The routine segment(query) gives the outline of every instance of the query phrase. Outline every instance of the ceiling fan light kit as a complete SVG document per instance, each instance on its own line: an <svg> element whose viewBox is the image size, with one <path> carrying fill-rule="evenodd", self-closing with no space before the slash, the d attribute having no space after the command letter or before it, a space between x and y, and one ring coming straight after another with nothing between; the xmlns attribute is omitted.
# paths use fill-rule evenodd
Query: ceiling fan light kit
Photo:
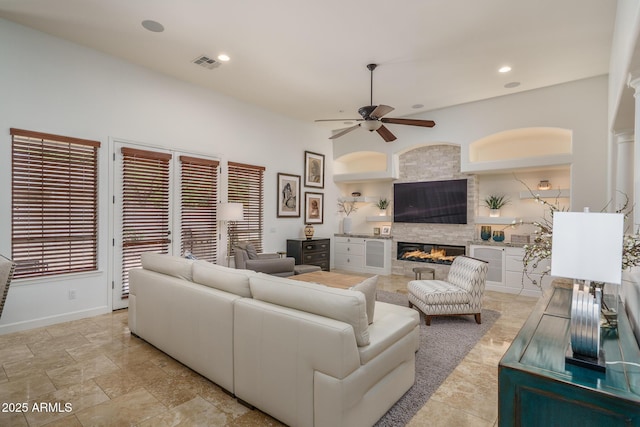
<svg viewBox="0 0 640 427"><path fill-rule="evenodd" d="M375 131L387 142L391 142L397 139L384 125L386 123L424 127L431 127L435 126L435 122L430 120L414 119L388 118L382 117L394 110L393 107L385 105L373 105L373 71L377 68L377 64L368 64L367 67L371 74L370 95L370 105L359 108L358 111L362 118L360 119L347 119L355 121L362 122L342 130L333 135L328 139L336 139L352 131L361 126L371 132ZM316 120L316 122L329 121L345 121L345 119L326 119L322 120Z"/></svg>

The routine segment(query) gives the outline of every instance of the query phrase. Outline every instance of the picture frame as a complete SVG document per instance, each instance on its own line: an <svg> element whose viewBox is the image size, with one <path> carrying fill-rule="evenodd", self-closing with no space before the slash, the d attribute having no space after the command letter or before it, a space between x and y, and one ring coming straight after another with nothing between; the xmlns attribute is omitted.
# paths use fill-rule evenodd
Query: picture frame
<svg viewBox="0 0 640 427"><path fill-rule="evenodd" d="M305 224L323 224L324 199L324 193L305 192Z"/></svg>
<svg viewBox="0 0 640 427"><path fill-rule="evenodd" d="M374 227L373 230L373 235L377 236L380 235L381 230L380 229L379 227Z"/></svg>
<svg viewBox="0 0 640 427"><path fill-rule="evenodd" d="M300 175L296 175L284 173L277 173L277 218L298 218L301 216L300 209L300 187L301 179Z"/></svg>
<svg viewBox="0 0 640 427"><path fill-rule="evenodd" d="M305 162L304 183L305 187L324 188L324 165L325 155L308 151L305 151Z"/></svg>
<svg viewBox="0 0 640 427"><path fill-rule="evenodd" d="M380 234L384 236L389 236L391 233L391 226L383 226L382 225Z"/></svg>

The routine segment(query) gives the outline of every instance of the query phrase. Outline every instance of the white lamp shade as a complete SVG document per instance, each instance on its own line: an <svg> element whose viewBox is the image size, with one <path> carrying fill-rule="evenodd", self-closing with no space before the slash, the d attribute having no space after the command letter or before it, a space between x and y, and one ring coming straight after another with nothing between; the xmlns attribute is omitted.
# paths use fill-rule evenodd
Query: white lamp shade
<svg viewBox="0 0 640 427"><path fill-rule="evenodd" d="M551 276L616 284L621 284L622 266L622 255L624 215L613 213L562 212L555 212L553 216L553 227L551 265Z"/></svg>
<svg viewBox="0 0 640 427"><path fill-rule="evenodd" d="M219 221L244 221L243 203L221 203L218 210L219 216Z"/></svg>

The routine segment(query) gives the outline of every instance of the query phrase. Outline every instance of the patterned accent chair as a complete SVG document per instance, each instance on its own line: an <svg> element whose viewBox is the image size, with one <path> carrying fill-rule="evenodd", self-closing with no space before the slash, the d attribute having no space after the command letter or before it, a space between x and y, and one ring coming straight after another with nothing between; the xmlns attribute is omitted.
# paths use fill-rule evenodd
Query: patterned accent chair
<svg viewBox="0 0 640 427"><path fill-rule="evenodd" d="M488 266L485 261L465 256L457 256L452 264L446 280L413 280L408 283L408 293L409 307L416 307L425 317L426 325L430 325L432 316L453 315L468 315L473 314L477 323L481 324L482 299L485 287Z"/></svg>

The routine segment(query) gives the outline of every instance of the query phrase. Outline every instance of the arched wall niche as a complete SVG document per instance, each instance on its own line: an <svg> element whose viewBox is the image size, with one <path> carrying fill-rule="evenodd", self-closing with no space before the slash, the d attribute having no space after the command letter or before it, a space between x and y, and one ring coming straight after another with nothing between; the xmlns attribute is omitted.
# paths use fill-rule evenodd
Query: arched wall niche
<svg viewBox="0 0 640 427"><path fill-rule="evenodd" d="M504 131L483 138L471 143L469 147L469 163L482 162L495 162L531 158L563 156L572 155L572 132L566 129L545 127L537 127L535 128L523 128Z"/></svg>
<svg viewBox="0 0 640 427"><path fill-rule="evenodd" d="M346 154L334 160L334 173L339 174L360 173L385 171L387 168L387 154L385 153L370 151L360 151Z"/></svg>

